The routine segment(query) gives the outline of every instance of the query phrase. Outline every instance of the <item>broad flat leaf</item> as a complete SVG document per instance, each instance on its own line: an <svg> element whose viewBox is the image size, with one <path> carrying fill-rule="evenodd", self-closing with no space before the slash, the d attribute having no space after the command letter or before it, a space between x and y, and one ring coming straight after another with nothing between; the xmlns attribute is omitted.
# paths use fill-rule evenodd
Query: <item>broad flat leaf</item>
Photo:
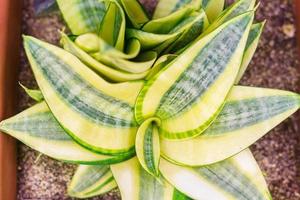
<svg viewBox="0 0 300 200"><path fill-rule="evenodd" d="M159 166L160 152L159 133L157 128L156 123L159 123L159 119L151 118L147 120L139 127L136 137L136 141L135 146L137 157L139 161L142 166L146 171L154 176L159 177L158 164Z"/></svg>
<svg viewBox="0 0 300 200"><path fill-rule="evenodd" d="M105 2L100 0L56 0L60 10L67 24L71 31L74 35L78 35L86 33L91 32L99 33L101 24L105 14L106 10Z"/></svg>
<svg viewBox="0 0 300 200"><path fill-rule="evenodd" d="M43 95L40 90L30 89L29 89L20 83L19 83L20 85L24 90L29 97L30 97L34 100L38 102L40 102L44 99Z"/></svg>
<svg viewBox="0 0 300 200"><path fill-rule="evenodd" d="M246 150L231 158L221 162L206 166L194 168L184 167L177 165L175 165L163 159L160 161L160 169L163 176L180 191L196 200L238 200L245 199L268 200L272 200L263 176L257 164L250 151L251 150Z"/></svg>
<svg viewBox="0 0 300 200"><path fill-rule="evenodd" d="M72 197L81 198L87 198L107 193L108 192L117 187L117 184L114 179L109 166L107 165L99 165L91 166L83 165L79 165L68 187L68 195Z"/></svg>
<svg viewBox="0 0 300 200"><path fill-rule="evenodd" d="M142 29L143 31L148 32L160 34L166 34L168 33L179 23L194 10L190 7L185 7L187 8L180 9L177 11L165 17L157 19L154 19L145 24Z"/></svg>
<svg viewBox="0 0 300 200"><path fill-rule="evenodd" d="M167 65L177 57L177 55L171 54L168 54L164 55L157 59L150 71L146 78L146 80L150 80L152 78Z"/></svg>
<svg viewBox="0 0 300 200"><path fill-rule="evenodd" d="M202 0L159 0L154 12L153 19L156 19L168 16L174 12L175 12L180 9L186 7L190 7L196 10L201 8L201 6Z"/></svg>
<svg viewBox="0 0 300 200"><path fill-rule="evenodd" d="M159 131L162 137L170 139L177 139L194 137L202 133L210 124L221 110L223 103L233 84L239 69L251 24L253 19L253 12L248 12L233 19L223 25L206 37L196 43L175 59L158 74L152 79L148 81L140 93L136 102L135 113L136 118L139 124L149 117L159 117L162 121Z"/></svg>
<svg viewBox="0 0 300 200"><path fill-rule="evenodd" d="M76 45L86 52L88 53L92 53L91 55L96 58L100 57L102 55L110 56L115 58L132 59L136 57L140 52L141 46L141 45L138 39L133 38L127 41L127 44L125 48L125 52L121 51L120 51L107 43L102 39L100 38L95 34L91 33L86 33L88 34L83 34L77 37L75 40ZM63 36L61 37L64 37L64 33Z"/></svg>
<svg viewBox="0 0 300 200"><path fill-rule="evenodd" d="M122 8L117 1L107 1L108 3L108 7L104 17L103 18L102 22L100 27L99 36L110 45L121 51L123 51L124 46L125 32L125 28L126 22L125 15Z"/></svg>
<svg viewBox="0 0 300 200"><path fill-rule="evenodd" d="M63 48L71 53L78 58L85 64L93 70L100 74L109 80L111 80L117 82L123 82L142 79L147 76L148 72L148 71L142 73L136 74L129 73L115 69L114 69L103 64L99 62L91 56L81 49L64 34L62 34L61 42L63 46ZM112 51L115 52L117 51Z"/></svg>
<svg viewBox="0 0 300 200"><path fill-rule="evenodd" d="M207 15L210 22L212 22L220 15L224 8L225 0L202 0L202 7L205 11L206 15Z"/></svg>
<svg viewBox="0 0 300 200"><path fill-rule="evenodd" d="M250 62L253 57L258 45L260 37L262 33L265 22L261 22L263 23L259 23L252 25L247 42L243 58L241 66L235 82L235 84L238 84L245 72Z"/></svg>
<svg viewBox="0 0 300 200"><path fill-rule="evenodd" d="M252 144L300 108L300 96L295 93L270 89L234 86L227 99L224 107L221 112L209 128L201 135L193 139L181 141L170 141L161 139L161 150L163 155L169 159L173 160L178 163L193 166L197 166L211 164L227 158L236 154Z"/></svg>
<svg viewBox="0 0 300 200"><path fill-rule="evenodd" d="M109 83L100 77L81 62L73 55L62 49L31 37L25 36L24 41L25 50L38 84L43 94L46 101L55 117L64 128L78 143L90 149L101 153L112 154L122 153L134 148L134 142L137 129L137 124L134 118L133 109L135 102L137 96L143 83L137 82L114 84Z"/></svg>
<svg viewBox="0 0 300 200"><path fill-rule="evenodd" d="M149 21L149 18L145 10L138 0L120 0L128 17L132 24L134 28L138 29L142 27L143 25Z"/></svg>
<svg viewBox="0 0 300 200"><path fill-rule="evenodd" d="M158 180L145 171L139 163L137 158L135 157L129 160L115 165L111 165L111 169L114 177L120 190L121 194L122 200L191 200L187 196L181 193L174 188L163 179Z"/></svg>
<svg viewBox="0 0 300 200"><path fill-rule="evenodd" d="M42 102L34 106L11 118L1 122L0 127L1 131L3 131L19 140L28 146L52 158L72 163L91 164L107 164L118 163L131 157L133 153L129 153L118 156L108 156L94 153L80 146L66 133L53 116L45 102Z"/></svg>

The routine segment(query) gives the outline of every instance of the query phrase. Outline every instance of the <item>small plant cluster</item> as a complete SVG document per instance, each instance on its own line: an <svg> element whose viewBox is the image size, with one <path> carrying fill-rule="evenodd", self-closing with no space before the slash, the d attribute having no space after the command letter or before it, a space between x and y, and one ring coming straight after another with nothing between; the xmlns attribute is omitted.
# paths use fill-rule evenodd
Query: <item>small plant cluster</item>
<svg viewBox="0 0 300 200"><path fill-rule="evenodd" d="M0 129L41 153L62 161L80 164L68 188L68 194L73 197L86 198L106 193L115 188L119 188L123 200L182 200L186 199L209 200L253 199L258 200L272 199L265 180L251 152L248 147L285 119L298 110L300 106L300 96L292 92L270 89L242 86L237 85L246 69L257 47L264 23L253 23L256 7L256 0L238 0L224 9L224 0L160 0L151 19L138 0L57 0L56 2L70 32L61 32L61 48L29 36L24 36L24 47L40 90L32 90L23 86L28 95L37 101L34 106L9 119L1 121Z"/></svg>

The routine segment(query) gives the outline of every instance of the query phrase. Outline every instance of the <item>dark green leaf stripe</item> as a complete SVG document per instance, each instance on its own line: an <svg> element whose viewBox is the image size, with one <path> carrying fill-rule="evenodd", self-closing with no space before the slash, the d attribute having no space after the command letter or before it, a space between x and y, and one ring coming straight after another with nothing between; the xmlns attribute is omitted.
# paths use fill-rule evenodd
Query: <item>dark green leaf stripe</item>
<svg viewBox="0 0 300 200"><path fill-rule="evenodd" d="M230 60L233 53L235 52L241 38L251 18L249 15L237 22L230 25L215 36L213 40L205 46L185 71L177 80L175 84L165 93L161 100L160 105L157 111L157 116L163 119L167 119L180 114L190 108L213 83L224 70Z"/></svg>
<svg viewBox="0 0 300 200"><path fill-rule="evenodd" d="M144 138L144 154L145 162L149 171L153 172L155 174L157 169L156 169L154 161L153 148L153 135L152 137L153 131L153 124L150 124L146 131Z"/></svg>
<svg viewBox="0 0 300 200"><path fill-rule="evenodd" d="M229 9L223 12L225 13L229 13L226 17L222 19L222 21L223 23L243 13L247 11L252 8L252 5L254 5L255 0L240 0L231 6L233 7L227 8Z"/></svg>
<svg viewBox="0 0 300 200"><path fill-rule="evenodd" d="M211 0L202 0L202 7L205 8L206 8Z"/></svg>
<svg viewBox="0 0 300 200"><path fill-rule="evenodd" d="M234 101L226 103L223 109L212 125L202 134L205 136L211 136L215 135L226 134L226 132L230 132L236 130L262 122L282 113L299 106L300 102L299 98L295 96L267 96L269 97L264 97L252 99L247 99L239 101Z"/></svg>
<svg viewBox="0 0 300 200"><path fill-rule="evenodd" d="M251 30L250 30L248 38L245 49L248 49L250 45L254 42L261 33L262 29L262 28L264 25L264 23L257 23L259 24L254 24L251 28Z"/></svg>
<svg viewBox="0 0 300 200"><path fill-rule="evenodd" d="M78 35L89 32L94 32L98 33L100 29L100 26L106 11L105 5L104 1L96 0L67 0L69 1L61 0L57 0L57 2L65 20L67 23L73 34Z"/></svg>
<svg viewBox="0 0 300 200"><path fill-rule="evenodd" d="M193 199L187 196L176 189L174 189L173 197L172 200L193 200Z"/></svg>
<svg viewBox="0 0 300 200"><path fill-rule="evenodd" d="M33 41L31 40L27 40L27 44L32 55L39 66L41 71L49 82L53 88L70 107L94 123L104 125L111 127L131 127L136 126L133 115L133 108L128 104L119 100L106 95L102 93L84 80L62 61L54 54Z"/></svg>
<svg viewBox="0 0 300 200"><path fill-rule="evenodd" d="M9 122L4 124L2 127L4 129L12 130L20 132L32 136L49 140L55 140L68 141L72 140L70 136L62 129L56 121L56 120L50 111L47 112L37 113L36 113L29 116L26 116L26 118L22 118L16 121Z"/></svg>

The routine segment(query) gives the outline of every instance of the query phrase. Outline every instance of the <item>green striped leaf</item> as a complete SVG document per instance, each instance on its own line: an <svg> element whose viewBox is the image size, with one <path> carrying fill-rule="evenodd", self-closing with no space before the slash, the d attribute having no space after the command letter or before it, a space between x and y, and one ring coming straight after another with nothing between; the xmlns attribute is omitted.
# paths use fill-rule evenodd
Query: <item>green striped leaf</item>
<svg viewBox="0 0 300 200"><path fill-rule="evenodd" d="M164 180L162 179L158 180L146 172L139 163L136 157L116 165L111 165L111 169L114 177L120 190L121 194L122 200L190 200L187 196L179 192Z"/></svg>
<svg viewBox="0 0 300 200"><path fill-rule="evenodd" d="M154 176L158 177L159 175L158 167L159 163L160 156L160 152L159 133L157 128L156 123L160 123L159 119L151 118L147 120L139 127L136 137L136 141L135 146L137 157L139 161L142 166L146 171Z"/></svg>
<svg viewBox="0 0 300 200"><path fill-rule="evenodd" d="M182 141L171 141L160 139L162 155L169 159L179 163L191 166L197 166L211 164L227 158L236 154L242 150L248 147L281 122L298 110L300 106L300 96L295 93L270 89L235 86L232 90L227 99L224 108L208 129L201 135L193 139Z"/></svg>
<svg viewBox="0 0 300 200"><path fill-rule="evenodd" d="M109 166L107 165L99 165L91 166L83 165L79 165L68 187L68 195L72 197L81 198L87 198L92 197L106 193L117 187L117 184L114 179Z"/></svg>
<svg viewBox="0 0 300 200"><path fill-rule="evenodd" d="M250 11L254 9L255 4L256 0L239 0L237 1L225 10L222 13L209 27L206 31L206 34L212 31L224 23L234 18L235 17L240 15L248 11ZM209 0L212 1L218 1L216 0Z"/></svg>
<svg viewBox="0 0 300 200"><path fill-rule="evenodd" d="M64 49L71 53L78 58L85 64L93 70L97 72L99 74L110 80L117 82L123 82L142 79L147 76L148 72L148 71L142 73L136 74L134 74L114 69L103 64L99 62L91 56L81 49L73 42L69 39L67 35L63 34L62 35L61 42L63 46ZM116 51L111 51L114 52L118 52Z"/></svg>
<svg viewBox="0 0 300 200"><path fill-rule="evenodd" d="M131 152L118 156L112 156L97 154L90 151L82 147L75 142L71 138L58 123L45 102L42 102L9 119L2 121L0 125L0 130L19 140L28 146L52 158L72 163L89 164L107 164L118 163L131 157L133 153Z"/></svg>
<svg viewBox="0 0 300 200"><path fill-rule="evenodd" d="M94 151L109 154L116 154L126 152L134 148L134 142L137 129L137 124L134 118L133 110L136 98L143 84L140 82L113 84L107 82L83 64L73 55L62 49L31 37L25 36L24 41L25 50L40 89L44 95L46 101L55 117L68 133L80 144Z"/></svg>
<svg viewBox="0 0 300 200"><path fill-rule="evenodd" d="M153 19L156 19L168 16L178 10L187 6L192 8L196 10L199 9L200 9L202 1L203 0L159 0L154 12Z"/></svg>
<svg viewBox="0 0 300 200"><path fill-rule="evenodd" d="M108 2L108 7L104 17L102 21L99 33L100 37L110 45L121 51L123 51L124 46L125 32L125 23L126 25L125 15L123 11L121 6L115 1L112 1Z"/></svg>
<svg viewBox="0 0 300 200"><path fill-rule="evenodd" d="M263 23L259 23L252 25L247 42L243 58L241 66L235 82L235 84L238 84L245 72L252 58L253 57L258 45L260 37L262 33L265 22L261 22Z"/></svg>
<svg viewBox="0 0 300 200"><path fill-rule="evenodd" d="M131 22L133 26L133 27L138 29L142 27L143 25L149 21L149 18L145 10L138 0L120 0L128 17Z"/></svg>
<svg viewBox="0 0 300 200"><path fill-rule="evenodd" d="M230 200L237 199L235 200L246 199L272 200L263 176L257 164L250 151L251 150L246 150L231 158L221 162L201 167L192 168L175 165L163 159L161 160L160 167L161 173L167 180L179 190L193 199L222 200Z"/></svg>
<svg viewBox="0 0 300 200"><path fill-rule="evenodd" d="M30 97L34 100L38 102L40 102L44 99L43 95L40 90L30 89L29 89L20 83L19 83L20 85L24 90L29 97Z"/></svg>
<svg viewBox="0 0 300 200"><path fill-rule="evenodd" d="M206 30L207 27L209 27L209 23L206 15L204 11L202 10L198 11L200 12L193 12L195 13L191 14L190 19L186 19L188 20L192 20L191 24L190 22L190 27L185 29L185 30L178 39L171 44L164 52L164 53L168 53L170 52L174 53L184 48L190 43L196 39L199 35L201 35L204 30Z"/></svg>
<svg viewBox="0 0 300 200"><path fill-rule="evenodd" d="M207 16L210 22L212 22L220 15L224 8L225 0L202 0L202 8L204 9Z"/></svg>
<svg viewBox="0 0 300 200"><path fill-rule="evenodd" d="M133 38L137 38L141 43L143 49L151 49L155 48L155 52L156 50L159 54L160 53L177 39L187 30L191 30L191 32L196 32L200 34L207 24L207 19L205 14L203 10L199 12L194 12L185 18L179 23L168 32L170 33L164 34L159 34L146 32L141 30L131 29L127 29L127 34L126 36L128 39ZM185 41L186 43L190 41Z"/></svg>
<svg viewBox="0 0 300 200"><path fill-rule="evenodd" d="M165 17L157 19L154 19L145 24L142 29L143 31L148 32L160 34L166 34L168 33L179 23L194 10L190 7L185 7L187 8L180 9L177 11Z"/></svg>
<svg viewBox="0 0 300 200"><path fill-rule="evenodd" d="M104 55L109 56L126 59L132 59L136 57L139 54L141 47L140 41L134 38L133 38L127 41L127 44L124 52L119 50L108 44L102 39L100 38L95 34L91 33L86 33L88 34L83 34L77 37L75 41L75 44L83 50L88 53L91 53L92 56L96 58L100 57L100 55ZM65 34L62 33L62 37L65 37Z"/></svg>
<svg viewBox="0 0 300 200"><path fill-rule="evenodd" d="M223 103L233 84L236 76L238 72L250 28L253 18L253 12L248 12L233 19L220 27L202 40L196 43L180 55L167 66L156 76L146 83L138 97L135 108L135 115L139 124L149 117L159 117L162 121L159 131L162 137L170 139L177 139L194 137L202 133L210 124L221 110Z"/></svg>
<svg viewBox="0 0 300 200"><path fill-rule="evenodd" d="M81 34L90 32L99 33L101 24L103 19L106 12L105 2L100 0L57 0L57 3L65 21L73 34L75 35L79 35Z"/></svg>
<svg viewBox="0 0 300 200"><path fill-rule="evenodd" d="M177 57L177 55L171 54L167 54L165 55L164 55L157 59L150 71L146 78L146 80L150 80L152 78L160 71L172 61Z"/></svg>
<svg viewBox="0 0 300 200"><path fill-rule="evenodd" d="M122 70L126 72L138 74L148 72L146 71L150 70L157 58L157 53L154 51L148 51L140 54L135 58L132 60L130 60L119 58L105 54L100 53L92 56L99 61L104 64L108 66Z"/></svg>

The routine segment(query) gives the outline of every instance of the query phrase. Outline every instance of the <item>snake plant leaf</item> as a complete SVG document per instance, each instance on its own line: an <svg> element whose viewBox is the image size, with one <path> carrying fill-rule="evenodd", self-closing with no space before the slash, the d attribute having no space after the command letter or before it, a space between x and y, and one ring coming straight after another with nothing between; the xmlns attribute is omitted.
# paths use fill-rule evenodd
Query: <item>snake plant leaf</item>
<svg viewBox="0 0 300 200"><path fill-rule="evenodd" d="M102 63L108 66L122 70L126 72L137 74L144 73L150 70L157 58L157 53L154 51L148 51L140 54L135 58L133 60L129 60L115 57L105 54L100 53L96 55L93 55L93 57Z"/></svg>
<svg viewBox="0 0 300 200"><path fill-rule="evenodd" d="M146 23L149 21L149 17L144 8L140 3L138 0L120 0L128 17L132 24L134 28L139 29Z"/></svg>
<svg viewBox="0 0 300 200"><path fill-rule="evenodd" d="M197 137L189 140L181 141L171 141L160 139L162 155L169 159L182 164L192 166L208 165L225 159L238 153L252 144L281 122L298 110L300 106L300 95L290 92L270 89L235 86L230 93L223 109L213 123L204 133Z"/></svg>
<svg viewBox="0 0 300 200"><path fill-rule="evenodd" d="M119 164L111 165L111 170L119 188L121 193L122 200L183 200L191 200L187 196L183 194L178 191L172 186L162 179L158 179L152 176L144 170L142 166L139 164L138 159L135 157Z"/></svg>
<svg viewBox="0 0 300 200"><path fill-rule="evenodd" d="M225 0L202 0L202 8L204 9L207 16L209 20L209 22L213 22L222 12L224 8Z"/></svg>
<svg viewBox="0 0 300 200"><path fill-rule="evenodd" d="M97 154L90 151L82 147L72 140L72 139L59 124L56 120L45 102L41 102L11 118L1 122L0 127L1 131L5 132L15 138L19 140L28 146L52 158L71 163L92 164L107 164L118 163L131 157L133 153L128 153L118 156L112 156Z"/></svg>
<svg viewBox="0 0 300 200"><path fill-rule="evenodd" d="M184 7L186 8L181 9L167 16L162 18L154 19L148 22L143 26L142 30L146 32L161 34L166 34L168 33L178 24L187 16L193 11L193 8L189 7Z"/></svg>
<svg viewBox="0 0 300 200"><path fill-rule="evenodd" d="M224 23L232 19L237 16L249 11L253 10L255 5L256 0L237 0L237 1L221 13L221 15L210 25L206 31L206 34L212 31ZM213 1L215 0L210 0Z"/></svg>
<svg viewBox="0 0 300 200"><path fill-rule="evenodd" d="M147 76L148 72L148 71L139 74L135 74L129 73L115 69L114 69L103 64L99 62L91 56L76 45L73 41L69 39L67 35L63 34L62 35L61 42L63 46L63 48L74 55L78 58L85 64L89 67L96 72L100 74L109 80L111 80L117 82L124 82L128 81L139 80Z"/></svg>
<svg viewBox="0 0 300 200"><path fill-rule="evenodd" d="M123 83L115 84L109 83L100 77L81 62L73 55L62 49L50 44L41 41L32 37L24 36L24 42L25 50L38 84L43 94L46 101L55 117L72 138L85 147L97 152L105 154L118 154L126 152L134 148L135 136L137 129L137 124L135 120L133 111L136 98L143 84L140 82Z"/></svg>
<svg viewBox="0 0 300 200"><path fill-rule="evenodd" d="M156 177L160 176L159 175L159 171L158 168L160 156L160 151L159 134L158 129L155 123L155 119L151 118L147 120L139 127L136 137L136 141L135 146L137 158L138 158L140 163L145 170L149 173Z"/></svg>
<svg viewBox="0 0 300 200"><path fill-rule="evenodd" d="M105 2L100 0L56 0L63 17L71 31L74 35L78 35L90 32L99 33L101 24L105 14L106 10Z"/></svg>
<svg viewBox="0 0 300 200"><path fill-rule="evenodd" d="M22 88L23 88L27 95L33 99L34 100L38 102L40 102L44 100L43 94L42 94L40 90L32 89L30 89L26 87L20 83L19 83Z"/></svg>
<svg viewBox="0 0 300 200"><path fill-rule="evenodd" d="M96 165L92 166L86 165L79 165L68 187L68 195L72 197L80 198L84 199L95 196L107 193L108 192L117 187L117 183L115 181L109 166L107 165Z"/></svg>
<svg viewBox="0 0 300 200"><path fill-rule="evenodd" d="M254 55L255 51L257 48L261 34L262 34L263 28L265 24L265 22L261 22L263 23L259 23L252 25L247 42L243 58L241 66L235 82L235 84L238 84L245 72L250 62Z"/></svg>
<svg viewBox="0 0 300 200"><path fill-rule="evenodd" d="M151 33L140 30L128 28L126 30L126 38L128 39L135 38L139 40L141 44L142 49L144 50L148 50L153 48L157 46L170 39L175 38L177 37L179 33L167 34L159 34Z"/></svg>
<svg viewBox="0 0 300 200"><path fill-rule="evenodd" d="M272 199L263 176L250 150L244 150L243 152L231 158L221 162L210 165L195 168L185 167L173 164L161 158L160 166L160 170L163 176L180 191L194 199L209 200L232 200L249 199L270 200Z"/></svg>
<svg viewBox="0 0 300 200"><path fill-rule="evenodd" d="M121 51L123 51L124 46L125 32L125 27L126 23L125 19L125 15L121 6L115 1L109 1L108 3L108 7L104 16L101 24L99 33L100 37L110 45Z"/></svg>
<svg viewBox="0 0 300 200"><path fill-rule="evenodd" d="M172 44L163 52L166 53L174 53L185 47L191 42L195 40L201 33L205 31L208 26L209 28L209 23L206 15L204 11L202 10L198 11L200 12L195 12L191 14L189 19L186 20L192 20L192 23L190 23L190 27L185 29L185 30L176 41L172 42Z"/></svg>
<svg viewBox="0 0 300 200"><path fill-rule="evenodd" d="M134 38L133 38L127 41L127 44L125 48L125 52L121 51L120 51L107 43L102 39L100 38L95 34L91 33L86 33L88 34L83 34L79 36L75 39L75 44L79 47L86 52L91 54L94 58L98 59L101 55L103 55L125 59L132 59L134 58L140 53L141 47L140 41Z"/></svg>
<svg viewBox="0 0 300 200"><path fill-rule="evenodd" d="M146 78L146 80L150 80L152 78L160 71L172 61L178 56L174 54L167 54L165 55L164 55L158 58L154 64Z"/></svg>
<svg viewBox="0 0 300 200"><path fill-rule="evenodd" d="M138 97L135 108L135 115L139 124L149 117L159 117L162 121L159 131L162 137L169 139L185 139L197 136L203 132L211 123L220 111L225 99L231 88L237 75L243 54L251 24L253 19L253 12L248 12L233 19L221 26L209 35L196 43L175 59L158 74L152 79L146 83Z"/></svg>
<svg viewBox="0 0 300 200"><path fill-rule="evenodd" d="M168 16L176 11L185 7L190 7L196 10L201 8L201 6L202 0L159 0L154 12L153 19L163 18L164 17Z"/></svg>

